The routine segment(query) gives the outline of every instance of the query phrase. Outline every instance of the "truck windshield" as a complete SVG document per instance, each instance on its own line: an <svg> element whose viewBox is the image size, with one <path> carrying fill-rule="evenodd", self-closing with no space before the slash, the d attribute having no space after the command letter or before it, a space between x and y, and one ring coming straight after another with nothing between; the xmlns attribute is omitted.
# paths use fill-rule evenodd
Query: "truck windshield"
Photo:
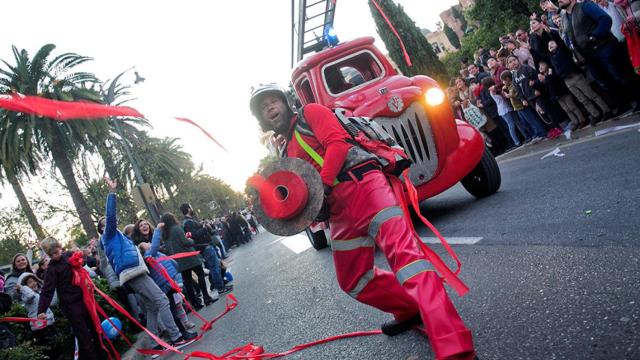
<svg viewBox="0 0 640 360"><path fill-rule="evenodd" d="M373 81L383 76L384 71L378 60L371 52L365 50L328 64L323 67L323 78L328 91L331 95L335 96L362 85Z"/></svg>

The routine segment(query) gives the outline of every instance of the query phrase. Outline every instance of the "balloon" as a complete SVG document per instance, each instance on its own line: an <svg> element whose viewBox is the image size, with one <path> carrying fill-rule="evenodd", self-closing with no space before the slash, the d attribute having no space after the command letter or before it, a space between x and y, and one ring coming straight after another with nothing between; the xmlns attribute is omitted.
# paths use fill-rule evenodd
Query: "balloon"
<svg viewBox="0 0 640 360"><path fill-rule="evenodd" d="M101 326L105 334L108 339L113 339L117 337L119 335L118 330L122 330L122 325L120 320L118 318L114 317L110 317L109 320L105 319L101 324ZM113 325L115 325L115 329L114 327ZM111 320L111 322L108 321Z"/></svg>

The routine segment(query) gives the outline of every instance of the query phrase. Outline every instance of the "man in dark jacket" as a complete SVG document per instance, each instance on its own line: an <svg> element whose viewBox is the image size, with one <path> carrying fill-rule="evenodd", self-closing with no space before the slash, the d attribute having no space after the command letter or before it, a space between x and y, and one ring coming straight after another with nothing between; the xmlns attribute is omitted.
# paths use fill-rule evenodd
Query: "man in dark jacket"
<svg viewBox="0 0 640 360"><path fill-rule="evenodd" d="M220 295L228 292L232 290L232 286L225 286L222 276L220 266L220 260L213 246L213 239L211 233L211 229L204 226L194 216L194 212L192 207L189 203L184 203L179 207L185 218L182 223L185 233L191 233L191 237L194 242L194 248L200 251L205 261L205 266L209 271L209 278L211 285L211 290L216 290Z"/></svg>
<svg viewBox="0 0 640 360"><path fill-rule="evenodd" d="M38 306L38 318L46 321L46 312L56 292L59 300L60 307L64 315L69 320L74 336L78 339L79 355L80 359L100 359L103 352L100 348L100 342L95 327L83 300L83 294L82 289L72 283L73 271L68 259L73 252L62 252L62 247L55 238L45 238L41 243L44 252L51 258L45 277Z"/></svg>
<svg viewBox="0 0 640 360"><path fill-rule="evenodd" d="M628 57L624 55L624 51L611 32L612 20L610 16L596 4L589 1L579 3L575 0L559 0L559 7L565 10L563 17L563 27L575 50L583 57L590 72L603 87L612 94L612 100L616 102L617 114L630 107L631 102L636 101L635 111L640 111L640 91L631 91L640 88L640 82L631 65Z"/></svg>

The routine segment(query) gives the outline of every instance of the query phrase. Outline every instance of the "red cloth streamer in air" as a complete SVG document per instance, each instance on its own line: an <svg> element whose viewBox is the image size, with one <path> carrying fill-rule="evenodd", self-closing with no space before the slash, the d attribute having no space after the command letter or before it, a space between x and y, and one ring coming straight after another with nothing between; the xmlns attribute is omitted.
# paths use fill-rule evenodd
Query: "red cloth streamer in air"
<svg viewBox="0 0 640 360"><path fill-rule="evenodd" d="M32 324L36 329L42 329L46 327L47 325L47 321L36 318L11 317L3 317L5 318L0 318L0 322L28 322Z"/></svg>
<svg viewBox="0 0 640 360"><path fill-rule="evenodd" d="M198 251L192 251L194 252L189 252L177 253L177 254L160 257L154 260L161 261L172 259L179 259L198 255L201 253Z"/></svg>
<svg viewBox="0 0 640 360"><path fill-rule="evenodd" d="M212 135L199 125L193 121L187 118L175 117L177 120L188 123L198 128L199 129L208 137L220 147L227 152L229 151L222 145L222 144L212 137Z"/></svg>
<svg viewBox="0 0 640 360"><path fill-rule="evenodd" d="M141 118L145 117L134 108L121 106L113 106L85 101L79 101L73 102L54 100L36 96L29 96L15 93L0 95L0 108L12 111L33 114L53 119L59 121L63 121L71 119L98 119L113 116L123 116Z"/></svg>
<svg viewBox="0 0 640 360"><path fill-rule="evenodd" d="M404 55L405 60L408 66L411 67L412 65L411 61L403 42L401 38L394 27L381 8L376 0L372 0L373 3L389 26L391 30L397 38L399 41L402 50Z"/></svg>

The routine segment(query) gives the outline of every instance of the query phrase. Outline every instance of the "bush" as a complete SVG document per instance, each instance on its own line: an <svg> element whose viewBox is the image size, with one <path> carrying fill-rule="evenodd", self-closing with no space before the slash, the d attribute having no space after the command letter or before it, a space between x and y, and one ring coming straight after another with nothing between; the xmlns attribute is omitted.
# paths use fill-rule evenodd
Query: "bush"
<svg viewBox="0 0 640 360"><path fill-rule="evenodd" d="M63 316L62 312L58 306L51 307L55 317L55 321L52 328L53 337L46 347L35 344L33 333L30 327L29 323L7 323L9 327L16 337L17 346L9 349L0 350L0 360L4 359L19 360L47 359L56 360L67 360L73 359L73 349L75 349L75 343L74 338L71 334L69 322L67 318ZM119 313L102 298L99 296L96 297L98 303L104 310L107 315L119 317L123 325L123 332L131 341L135 340L134 333L140 330L123 315ZM26 309L20 304L14 303L11 309L0 317L27 317ZM111 297L116 299L115 293L108 285L106 279L94 279L94 285ZM128 349L126 342L119 336L114 342L114 346L118 351L122 352Z"/></svg>

